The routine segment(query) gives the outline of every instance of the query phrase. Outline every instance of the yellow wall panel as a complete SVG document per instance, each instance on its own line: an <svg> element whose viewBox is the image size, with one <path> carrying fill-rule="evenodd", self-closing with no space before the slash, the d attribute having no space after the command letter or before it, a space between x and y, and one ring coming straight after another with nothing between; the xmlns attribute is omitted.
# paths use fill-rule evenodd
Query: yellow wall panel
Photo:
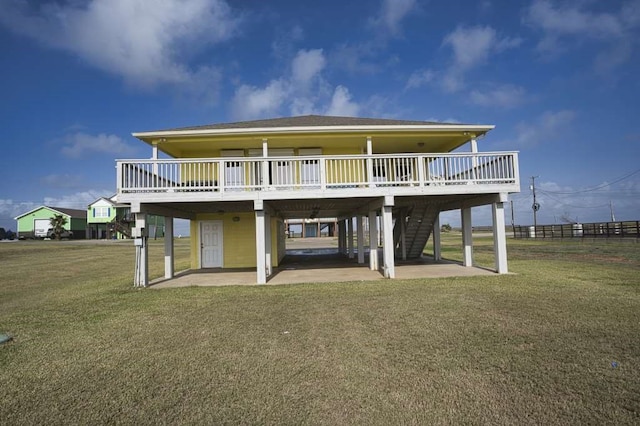
<svg viewBox="0 0 640 426"><path fill-rule="evenodd" d="M223 268L250 268L256 266L255 225L255 212L245 212L243 213L212 213L198 214L196 220L191 222L190 228L192 237L191 242L191 269L199 269L198 254L200 248L199 227L200 221L211 220L223 220ZM275 268L284 256L284 226L282 220L278 218L272 218L270 222L272 237L272 264ZM239 221L234 221L233 217L238 217Z"/></svg>
<svg viewBox="0 0 640 426"><path fill-rule="evenodd" d="M323 155L358 155L363 154L361 147L357 147L351 146L353 147L331 147L323 148Z"/></svg>

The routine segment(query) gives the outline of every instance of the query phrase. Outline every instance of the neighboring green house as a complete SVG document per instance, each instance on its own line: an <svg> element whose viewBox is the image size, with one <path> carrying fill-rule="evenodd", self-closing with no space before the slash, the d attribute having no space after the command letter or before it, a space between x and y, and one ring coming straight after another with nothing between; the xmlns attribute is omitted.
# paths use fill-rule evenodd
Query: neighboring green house
<svg viewBox="0 0 640 426"><path fill-rule="evenodd" d="M92 239L125 239L131 237L131 229L134 224L134 219L130 212L130 206L118 203L115 195L109 198L102 197L95 201L89 205L86 213L87 221L87 238ZM164 236L164 217L160 216L150 216L149 225L149 236L153 238Z"/></svg>
<svg viewBox="0 0 640 426"><path fill-rule="evenodd" d="M39 238L46 238L48 232L51 227L50 220L56 215L61 215L67 219L64 229L70 232L69 237L75 239L86 239L87 213L83 210L46 206L41 206L14 218L17 222L17 228L18 238L22 239Z"/></svg>

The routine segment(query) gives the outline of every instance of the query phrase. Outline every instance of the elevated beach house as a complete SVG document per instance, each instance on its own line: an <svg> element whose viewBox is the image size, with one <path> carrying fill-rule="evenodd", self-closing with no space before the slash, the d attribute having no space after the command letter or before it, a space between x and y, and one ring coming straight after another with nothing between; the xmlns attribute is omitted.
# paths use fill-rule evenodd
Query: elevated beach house
<svg viewBox="0 0 640 426"><path fill-rule="evenodd" d="M285 255L285 219L338 218L339 250L376 269L389 278L395 278L395 260L420 257L430 236L434 237L434 258L440 259L439 212L461 210L463 265L473 265L471 207L488 205L492 207L496 273L507 273L506 239L503 207L509 193L520 191L517 152L478 152L478 141L495 126L439 123L433 122L309 115L143 132L132 134L151 147L152 159L117 161L117 202L130 204L135 220L134 235L137 247L135 285L146 286L149 282L146 234L149 228L148 215L165 215L165 277L173 277L173 218L189 219L191 226L191 268L256 268L256 283L264 284ZM368 225L369 238L365 238L365 220Z"/></svg>

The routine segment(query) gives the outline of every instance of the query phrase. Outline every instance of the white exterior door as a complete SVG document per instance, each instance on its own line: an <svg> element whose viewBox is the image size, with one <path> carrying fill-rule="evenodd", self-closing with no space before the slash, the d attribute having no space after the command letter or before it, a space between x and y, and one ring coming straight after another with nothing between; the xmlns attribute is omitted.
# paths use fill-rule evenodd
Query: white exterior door
<svg viewBox="0 0 640 426"><path fill-rule="evenodd" d="M208 268L223 267L223 225L222 221L202 221L200 227L201 262L201 268Z"/></svg>

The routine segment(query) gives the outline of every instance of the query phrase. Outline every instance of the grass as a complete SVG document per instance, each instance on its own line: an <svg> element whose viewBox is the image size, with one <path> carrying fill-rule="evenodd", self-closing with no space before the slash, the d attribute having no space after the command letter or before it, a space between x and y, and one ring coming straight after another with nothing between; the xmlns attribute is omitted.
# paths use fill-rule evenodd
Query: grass
<svg viewBox="0 0 640 426"><path fill-rule="evenodd" d="M0 346L0 422L4 424L178 424L391 424L488 424L638 424L640 413L640 244L619 242L508 241L511 275L458 278L253 287L222 287L139 290L132 289L134 251L131 243L25 242L0 244L0 332L12 333L14 341ZM476 238L473 245L478 265L493 265L491 239ZM162 241L152 241L150 270L157 276L163 273ZM176 241L177 270L188 265L188 239ZM444 257L460 257L458 235L444 237Z"/></svg>

